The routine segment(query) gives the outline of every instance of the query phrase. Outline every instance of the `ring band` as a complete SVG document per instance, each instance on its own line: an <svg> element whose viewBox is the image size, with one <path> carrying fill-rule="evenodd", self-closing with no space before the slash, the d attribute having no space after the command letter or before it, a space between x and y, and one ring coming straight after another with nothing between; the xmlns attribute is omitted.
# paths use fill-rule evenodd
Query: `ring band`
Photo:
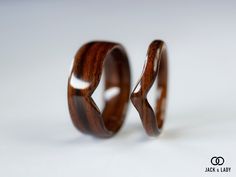
<svg viewBox="0 0 236 177"><path fill-rule="evenodd" d="M127 110L127 104L129 100L130 86L130 68L127 55L123 47L119 44L110 42L98 41L90 42L82 46L77 53L74 60L68 82L68 103L70 115L74 126L82 132L88 134L100 137L110 137L116 133L122 126ZM101 112L93 100L91 96L98 85L100 81L103 69L104 67L105 85L105 90L104 94L109 95L105 99L105 104L104 108Z"/></svg>
<svg viewBox="0 0 236 177"><path fill-rule="evenodd" d="M131 100L133 104L137 110L141 118L143 126L145 129L148 135L153 136L159 135L163 126L166 106L167 86L167 56L166 46L164 42L159 40L154 40L150 45L148 49L147 56L147 60L141 78L138 82L131 95ZM158 96L155 103L156 103L155 108L155 113L153 110L147 99L148 92L157 78L157 90Z"/></svg>

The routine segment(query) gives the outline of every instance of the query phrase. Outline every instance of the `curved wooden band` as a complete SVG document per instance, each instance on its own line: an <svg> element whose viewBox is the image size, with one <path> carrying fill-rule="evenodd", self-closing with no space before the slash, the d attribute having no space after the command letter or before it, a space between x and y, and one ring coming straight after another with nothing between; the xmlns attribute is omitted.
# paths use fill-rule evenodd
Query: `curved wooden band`
<svg viewBox="0 0 236 177"><path fill-rule="evenodd" d="M125 117L130 90L130 69L127 55L123 47L119 44L109 42L95 41L83 45L76 54L68 82L68 100L69 110L73 123L81 132L91 134L100 137L109 137L115 134L119 130L123 123ZM105 104L104 109L101 113L91 96L99 83L103 69L104 69L105 83L105 93L110 96L105 98Z"/></svg>
<svg viewBox="0 0 236 177"><path fill-rule="evenodd" d="M131 95L131 100L138 112L140 116L144 127L148 135L153 136L160 134L164 121L165 110L166 106L167 86L167 54L166 47L164 42L159 40L155 40L149 46L147 54L147 58L141 78L138 82ZM147 99L148 92L153 84L156 78L157 80L157 89L158 95L156 99L155 112L152 108Z"/></svg>

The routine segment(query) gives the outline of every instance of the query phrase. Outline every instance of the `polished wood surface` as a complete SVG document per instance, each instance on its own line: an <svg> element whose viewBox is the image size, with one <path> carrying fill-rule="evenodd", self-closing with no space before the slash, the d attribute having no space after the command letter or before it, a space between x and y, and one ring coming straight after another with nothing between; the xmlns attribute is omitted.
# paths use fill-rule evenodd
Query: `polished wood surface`
<svg viewBox="0 0 236 177"><path fill-rule="evenodd" d="M147 55L147 59L141 78L138 82L131 95L131 100L133 104L137 110L141 118L143 126L145 129L148 135L153 136L159 135L163 126L165 114L166 105L167 87L167 54L166 47L164 42L159 40L154 40L150 45L148 49ZM156 98L156 102L155 109L153 110L147 99L147 95L154 82L157 78L157 87L158 97Z"/></svg>
<svg viewBox="0 0 236 177"><path fill-rule="evenodd" d="M100 137L110 137L116 133L121 127L125 118L130 91L130 69L127 55L123 47L119 44L110 42L99 41L95 41L83 45L76 54L70 75L68 81L68 101L70 116L75 127L84 133ZM109 97L105 98L105 105L103 111L100 111L91 96L99 83L103 71L104 69L105 83L105 90L104 94L108 93Z"/></svg>

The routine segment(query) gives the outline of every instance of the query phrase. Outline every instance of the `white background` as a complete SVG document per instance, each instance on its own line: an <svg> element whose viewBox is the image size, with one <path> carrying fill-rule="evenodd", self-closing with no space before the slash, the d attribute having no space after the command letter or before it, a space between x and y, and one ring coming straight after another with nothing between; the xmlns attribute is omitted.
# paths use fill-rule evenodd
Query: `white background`
<svg viewBox="0 0 236 177"><path fill-rule="evenodd" d="M34 1L24 0L22 1L0 1L0 154L0 177L9 177L115 177L128 176L132 177L177 176L235 176L236 166L236 93L236 33L236 1L124 1ZM106 140L83 135L73 127L68 112L66 94L67 79L71 62L77 49L84 43L96 39L113 41L122 43L128 52L132 69L132 86L134 86L141 73L148 45L153 39L161 39L167 42L170 68L168 110L164 132L160 137L150 138L146 136L137 112L130 103L126 121L120 132L113 138ZM211 167L210 160L212 156L223 156L225 160L224 166L231 167L231 173L204 173L206 167ZM102 95L99 91L94 95Z"/></svg>

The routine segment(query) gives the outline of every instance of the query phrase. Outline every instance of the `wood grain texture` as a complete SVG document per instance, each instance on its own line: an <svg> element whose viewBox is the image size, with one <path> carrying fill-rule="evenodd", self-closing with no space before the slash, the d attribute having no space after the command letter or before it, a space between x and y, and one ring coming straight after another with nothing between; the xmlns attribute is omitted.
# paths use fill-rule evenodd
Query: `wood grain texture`
<svg viewBox="0 0 236 177"><path fill-rule="evenodd" d="M71 72L68 81L68 101L70 116L75 127L82 132L87 134L91 134L98 137L112 137L121 127L125 118L130 91L130 69L127 55L123 47L119 44L110 42L98 41L93 42L90 42L82 46L78 51L75 57ZM100 111L91 96L99 83L103 71L104 69L105 83L105 92L111 92L110 97L104 100L105 104L103 111Z"/></svg>
<svg viewBox="0 0 236 177"><path fill-rule="evenodd" d="M168 75L167 66L167 54L166 47L164 42L159 40L154 40L150 45L148 49L146 62L141 78L138 82L131 95L131 100L138 112L142 121L143 126L145 129L148 135L153 136L159 135L163 126L165 114L166 105L167 87L167 79ZM156 101L155 109L153 110L147 99L147 95L155 80L157 78L157 86L156 86L158 94Z"/></svg>

